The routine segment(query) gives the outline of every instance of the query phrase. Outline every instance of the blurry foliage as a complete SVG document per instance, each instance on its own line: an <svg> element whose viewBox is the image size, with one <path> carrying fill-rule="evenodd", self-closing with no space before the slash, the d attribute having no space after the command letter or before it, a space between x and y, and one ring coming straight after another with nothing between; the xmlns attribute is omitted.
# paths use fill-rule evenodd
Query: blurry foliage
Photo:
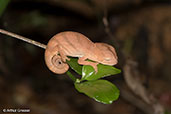
<svg viewBox="0 0 171 114"><path fill-rule="evenodd" d="M6 8L8 4L10 1L11 0L0 0L0 18Z"/></svg>
<svg viewBox="0 0 171 114"><path fill-rule="evenodd" d="M20 23L22 27L23 25L23 28L28 28L30 25L30 27L33 26L34 28L38 27L36 28L41 27L45 27L48 23L48 21L46 17L42 15L39 11L35 11L28 13L28 14L23 16L21 19L21 23ZM24 26L27 25L29 26Z"/></svg>
<svg viewBox="0 0 171 114"><path fill-rule="evenodd" d="M166 111L165 114L171 114L171 111Z"/></svg>

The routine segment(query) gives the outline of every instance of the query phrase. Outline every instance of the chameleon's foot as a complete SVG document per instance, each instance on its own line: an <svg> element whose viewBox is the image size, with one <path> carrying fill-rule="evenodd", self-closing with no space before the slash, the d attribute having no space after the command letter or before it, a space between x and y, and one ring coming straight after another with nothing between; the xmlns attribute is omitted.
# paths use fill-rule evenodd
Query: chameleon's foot
<svg viewBox="0 0 171 114"><path fill-rule="evenodd" d="M92 63L91 65L94 69L95 71L95 75L98 71L98 67L96 66L100 63Z"/></svg>
<svg viewBox="0 0 171 114"><path fill-rule="evenodd" d="M67 54L63 52L61 48L61 47L58 46L59 50L59 53L61 57L63 62L66 62L66 60L70 61L70 59L65 55Z"/></svg>
<svg viewBox="0 0 171 114"><path fill-rule="evenodd" d="M68 56L63 56L62 59L63 62L66 62L66 60L70 61L70 58L66 57Z"/></svg>
<svg viewBox="0 0 171 114"><path fill-rule="evenodd" d="M78 63L82 65L89 65L93 67L95 71L96 74L98 71L97 65L100 64L96 62L94 63L95 62L86 61L87 58L86 57L82 57L78 59Z"/></svg>
<svg viewBox="0 0 171 114"><path fill-rule="evenodd" d="M66 57L66 60L70 61L70 58Z"/></svg>

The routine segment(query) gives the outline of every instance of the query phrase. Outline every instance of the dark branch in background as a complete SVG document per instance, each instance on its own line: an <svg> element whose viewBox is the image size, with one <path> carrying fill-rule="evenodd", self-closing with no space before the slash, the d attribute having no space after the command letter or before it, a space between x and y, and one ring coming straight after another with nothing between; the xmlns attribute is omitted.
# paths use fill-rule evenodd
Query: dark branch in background
<svg viewBox="0 0 171 114"><path fill-rule="evenodd" d="M144 112L148 114L154 113L152 114L164 114L164 110L163 106L159 103L157 101L153 95L148 93L146 88L143 85L139 79L140 73L138 69L132 63L136 63L135 61L131 61L131 63L130 65L130 60L126 57L124 57L124 60L126 63L122 65L124 69L123 70L124 73L123 76L127 85L132 91L133 93L135 93L131 95L131 92L125 90L121 90L121 97L122 95L124 99L128 101L135 106L140 109ZM105 27L105 31L111 40L114 40L114 37L111 32L109 27L109 23L106 16L104 14L103 21ZM141 100L139 99L134 96L134 94L138 96L143 100ZM120 54L124 56L124 52L123 54L120 50ZM117 48L119 48L119 44L117 44ZM116 43L116 41L114 42Z"/></svg>
<svg viewBox="0 0 171 114"><path fill-rule="evenodd" d="M123 52L118 50L121 55L124 56L122 60L126 62L122 65L123 67L123 76L127 85L132 91L132 92L127 89L127 90L123 88L121 90L121 95L124 99L128 101L135 106L147 114L164 114L164 109L162 105L158 102L152 94L148 93L148 91L143 85L140 80L140 78L141 74L137 68L138 65L137 62L130 59L126 56L125 55ZM108 7L104 6L104 11L103 22L106 34L107 34L111 41L113 40L115 45L116 45L117 50L119 47L119 45L114 37L110 29L108 18L107 20L108 14L107 8ZM138 98L139 95L140 98ZM131 58L131 55L130 56ZM136 96L137 95L137 98Z"/></svg>
<svg viewBox="0 0 171 114"><path fill-rule="evenodd" d="M122 98L127 101L131 104L133 105L142 111L147 114L154 114L154 110L152 109L150 105L147 104L140 99L138 98L140 97L138 97L131 92L133 91L130 91L128 87L125 86L127 85L121 84L119 86Z"/></svg>
<svg viewBox="0 0 171 114"><path fill-rule="evenodd" d="M41 48L46 49L46 45L45 45L41 43L30 39L19 35L11 32L5 31L7 30L0 29L0 33L4 34L8 36L14 37L15 38L26 42Z"/></svg>
<svg viewBox="0 0 171 114"><path fill-rule="evenodd" d="M125 81L130 89L134 92L134 94L140 97L144 102L147 106L151 107L151 109L153 112L153 114L164 114L164 109L163 107L152 94L148 92L148 91L144 86L140 79L140 77L143 75L141 74L140 73L138 69L137 70L138 64L136 62L130 59L128 59L127 58L126 63L123 68L124 73L124 77ZM142 110L146 110L145 108L141 107ZM135 103L134 104L137 102L133 101L131 101Z"/></svg>
<svg viewBox="0 0 171 114"><path fill-rule="evenodd" d="M104 12L103 23L104 25L106 34L108 35L111 41L115 41L113 43L115 44L115 48L119 49L117 48L119 48L119 44L116 40L114 36L111 31L110 26L109 28L109 23L107 17L107 10L105 7Z"/></svg>

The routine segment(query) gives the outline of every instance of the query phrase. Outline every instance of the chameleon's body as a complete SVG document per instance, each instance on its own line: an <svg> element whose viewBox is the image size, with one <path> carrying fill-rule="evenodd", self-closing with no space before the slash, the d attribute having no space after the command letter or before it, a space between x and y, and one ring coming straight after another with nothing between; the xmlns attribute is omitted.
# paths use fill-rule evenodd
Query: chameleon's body
<svg viewBox="0 0 171 114"><path fill-rule="evenodd" d="M68 66L66 63L66 59L68 60L70 59L66 56L77 57L78 57L78 63L82 65L91 65L95 70L97 73L97 64L99 63L107 65L113 65L117 64L117 56L114 48L111 46L107 44L103 43L94 43L91 41L85 36L79 33L75 32L69 32L71 31L67 32L62 32L52 37L48 43L45 53L45 59L46 63L50 70L54 72L54 73L61 74L67 71L69 67ZM95 63L93 62L86 61L86 59L88 59L94 61L95 61ZM60 56L58 55L59 53L60 55ZM54 59L56 60L51 60ZM57 69L56 67L57 65Z"/></svg>

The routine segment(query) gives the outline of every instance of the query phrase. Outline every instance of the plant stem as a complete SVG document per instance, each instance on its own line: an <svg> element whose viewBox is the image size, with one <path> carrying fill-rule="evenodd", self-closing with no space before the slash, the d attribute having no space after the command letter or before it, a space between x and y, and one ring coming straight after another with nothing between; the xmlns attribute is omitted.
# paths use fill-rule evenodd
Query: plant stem
<svg viewBox="0 0 171 114"><path fill-rule="evenodd" d="M16 34L11 32L5 31L7 30L0 29L0 33L10 36L15 38L26 42L32 44L41 48L46 49L46 45L45 45L41 43L30 39Z"/></svg>
<svg viewBox="0 0 171 114"><path fill-rule="evenodd" d="M76 82L76 77L72 75L73 74L69 71L67 71L66 74L71 78L73 82Z"/></svg>

